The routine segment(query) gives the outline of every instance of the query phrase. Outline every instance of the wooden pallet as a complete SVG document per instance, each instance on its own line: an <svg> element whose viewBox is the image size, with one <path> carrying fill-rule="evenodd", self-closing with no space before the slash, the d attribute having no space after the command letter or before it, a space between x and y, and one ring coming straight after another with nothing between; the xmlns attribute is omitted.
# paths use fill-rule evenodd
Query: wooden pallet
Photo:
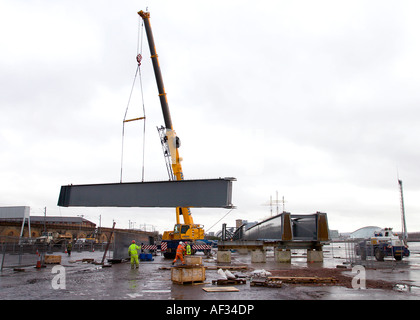
<svg viewBox="0 0 420 320"><path fill-rule="evenodd" d="M234 287L204 287L203 290L207 292L239 292L240 290Z"/></svg>
<svg viewBox="0 0 420 320"><path fill-rule="evenodd" d="M173 280L171 281L175 284L184 285L195 285L206 284L206 282L200 280L188 281L181 281Z"/></svg>
<svg viewBox="0 0 420 320"><path fill-rule="evenodd" d="M218 279L216 280L212 280L212 284L215 285L233 285L246 284L246 279Z"/></svg>
<svg viewBox="0 0 420 320"><path fill-rule="evenodd" d="M248 268L249 267L245 265L241 265L235 266L230 265L228 266L206 266L204 267L208 270L216 270L220 269L227 270L225 269L232 270L247 270Z"/></svg>
<svg viewBox="0 0 420 320"><path fill-rule="evenodd" d="M266 279L262 280L258 279L259 280L252 280L250 283L251 286L258 286L276 288L281 288L282 286L282 281L278 280L270 280Z"/></svg>
<svg viewBox="0 0 420 320"><path fill-rule="evenodd" d="M170 270L173 268L168 266L163 266L158 268L160 269L158 270Z"/></svg>
<svg viewBox="0 0 420 320"><path fill-rule="evenodd" d="M334 284L338 282L339 281L335 278L331 277L306 277L286 276L277 276L273 277L268 277L267 280L281 281L285 283L300 284Z"/></svg>
<svg viewBox="0 0 420 320"><path fill-rule="evenodd" d="M44 258L44 263L47 264L61 264L61 255L45 255Z"/></svg>

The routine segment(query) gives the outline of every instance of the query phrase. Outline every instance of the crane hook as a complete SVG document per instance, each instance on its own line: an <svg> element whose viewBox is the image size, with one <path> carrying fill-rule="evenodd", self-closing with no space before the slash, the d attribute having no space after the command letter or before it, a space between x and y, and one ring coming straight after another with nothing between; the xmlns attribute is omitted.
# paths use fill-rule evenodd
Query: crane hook
<svg viewBox="0 0 420 320"><path fill-rule="evenodd" d="M142 65L141 64L142 56L141 54L138 54L136 58L137 62L138 62L138 66Z"/></svg>

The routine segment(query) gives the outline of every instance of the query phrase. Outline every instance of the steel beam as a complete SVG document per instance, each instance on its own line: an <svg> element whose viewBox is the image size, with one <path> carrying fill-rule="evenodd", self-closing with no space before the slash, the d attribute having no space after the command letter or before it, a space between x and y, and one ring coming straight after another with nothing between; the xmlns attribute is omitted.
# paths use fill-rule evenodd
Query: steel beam
<svg viewBox="0 0 420 320"><path fill-rule="evenodd" d="M77 206L84 207L208 207L233 208L232 201L232 182L237 180L234 178L221 178L217 179L193 180L146 182L120 183L77 185L62 186L59 197L58 206L69 207Z"/></svg>
<svg viewBox="0 0 420 320"><path fill-rule="evenodd" d="M269 218L253 226L242 232L241 240L260 240L267 241L271 240L278 241L329 241L329 233L327 213L317 212L313 214L291 214L287 212L284 212L280 214Z"/></svg>

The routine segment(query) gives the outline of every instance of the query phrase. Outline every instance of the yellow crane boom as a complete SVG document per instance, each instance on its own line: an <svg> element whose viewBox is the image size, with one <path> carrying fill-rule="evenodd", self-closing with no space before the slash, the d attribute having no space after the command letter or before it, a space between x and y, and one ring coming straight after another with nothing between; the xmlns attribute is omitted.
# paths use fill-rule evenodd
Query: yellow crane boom
<svg viewBox="0 0 420 320"><path fill-rule="evenodd" d="M153 67L158 89L158 93L165 124L164 143L166 143L170 154L171 167L174 180L184 180L184 177L179 153L180 141L173 128L169 107L161 73L160 66L150 22L150 12L139 11L138 13L143 20L148 41ZM201 225L195 224L189 208L177 207L176 210L176 224L173 232L165 232L163 236L163 240L190 240L194 241L200 239L204 239L204 231ZM185 224L180 224L180 215L182 215Z"/></svg>

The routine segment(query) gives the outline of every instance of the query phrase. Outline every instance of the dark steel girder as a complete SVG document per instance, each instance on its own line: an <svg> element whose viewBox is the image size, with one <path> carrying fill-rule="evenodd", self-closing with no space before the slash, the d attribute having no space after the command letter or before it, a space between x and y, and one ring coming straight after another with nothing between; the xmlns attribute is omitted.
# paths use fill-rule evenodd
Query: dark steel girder
<svg viewBox="0 0 420 320"><path fill-rule="evenodd" d="M58 203L58 206L69 207L77 206L84 207L184 207L233 208L232 201L232 182L237 180L234 178L220 178L218 179L192 180L170 181L146 182L120 183L77 185L69 185L61 187Z"/></svg>

